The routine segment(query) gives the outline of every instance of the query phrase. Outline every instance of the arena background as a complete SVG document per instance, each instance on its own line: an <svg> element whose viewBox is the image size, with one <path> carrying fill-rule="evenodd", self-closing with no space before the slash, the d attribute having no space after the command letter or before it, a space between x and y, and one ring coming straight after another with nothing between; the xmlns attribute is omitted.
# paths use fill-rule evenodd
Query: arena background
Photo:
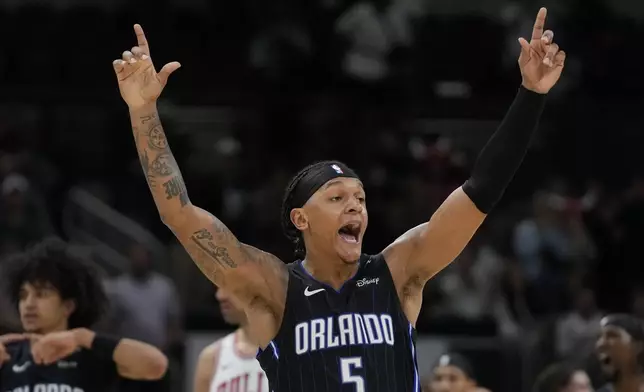
<svg viewBox="0 0 644 392"><path fill-rule="evenodd" d="M260 1L152 0L0 0L0 179L0 254L6 255L54 233L73 242L104 270L114 306L101 328L156 343L174 358L168 390L188 392L198 348L231 328L221 321L212 286L197 270L160 220L138 164L125 104L121 101L111 63L135 43L131 25L140 22L146 31L157 66L176 59L183 64L162 95L160 113L174 153L182 169L193 202L221 217L240 239L291 261L290 246L279 230L279 207L285 183L299 167L318 159L333 158L345 161L363 176L369 197L370 224L364 250L376 253L405 230L429 218L445 196L465 180L477 153L503 116L520 84L517 37L529 35L534 16L541 5L549 8L548 26L568 56L563 78L553 90L530 153L502 201L460 259L429 283L419 324L421 373L428 374L432 360L446 348L462 351L473 361L481 383L494 392L527 391L539 370L556 359L571 357L586 364L595 382L600 383L591 351L600 315L610 310L644 314L644 170L644 102L643 97L644 1L554 0L510 2L501 0L288 0ZM119 289L133 262L152 262L162 288L135 292ZM0 316L2 332L18 329L11 306L3 302Z"/></svg>

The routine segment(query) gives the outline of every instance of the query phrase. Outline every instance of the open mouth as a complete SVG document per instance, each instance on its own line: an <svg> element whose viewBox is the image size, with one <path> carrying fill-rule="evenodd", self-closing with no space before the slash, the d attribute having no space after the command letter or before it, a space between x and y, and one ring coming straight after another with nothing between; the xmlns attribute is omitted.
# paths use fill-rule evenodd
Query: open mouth
<svg viewBox="0 0 644 392"><path fill-rule="evenodd" d="M361 229L361 224L357 222L353 222L345 225L341 227L338 231L339 234L342 239L349 243L356 244L359 242Z"/></svg>
<svg viewBox="0 0 644 392"><path fill-rule="evenodd" d="M612 362L611 357L604 353L602 353L598 355L599 359L599 360L602 366L611 366L612 364Z"/></svg>

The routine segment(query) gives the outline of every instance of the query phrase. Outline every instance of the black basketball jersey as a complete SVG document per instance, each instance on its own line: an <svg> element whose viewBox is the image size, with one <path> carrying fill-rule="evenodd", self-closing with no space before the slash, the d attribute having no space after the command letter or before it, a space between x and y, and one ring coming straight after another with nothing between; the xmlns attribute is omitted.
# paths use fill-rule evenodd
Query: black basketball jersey
<svg viewBox="0 0 644 392"><path fill-rule="evenodd" d="M98 392L111 391L118 377L115 363L111 360L98 359L90 350L80 349L66 358L48 366L34 364L30 349L30 344L27 340L8 344L6 348L11 359L0 366L0 392Z"/></svg>
<svg viewBox="0 0 644 392"><path fill-rule="evenodd" d="M289 277L286 304L282 323L276 336L264 351L260 350L257 357L268 378L271 392L413 392L420 391L415 349L415 331L403 312L389 269L383 256L379 254L374 256L362 255L357 273L337 291L310 276L299 261L288 265Z"/></svg>

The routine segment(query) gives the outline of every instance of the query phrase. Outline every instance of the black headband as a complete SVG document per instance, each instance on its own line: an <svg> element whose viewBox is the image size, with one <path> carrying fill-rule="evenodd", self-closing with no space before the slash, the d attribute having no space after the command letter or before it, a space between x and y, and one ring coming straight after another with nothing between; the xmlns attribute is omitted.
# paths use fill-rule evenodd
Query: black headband
<svg viewBox="0 0 644 392"><path fill-rule="evenodd" d="M613 314L605 317L601 320L601 326L613 326L622 329L631 335L632 339L636 341L644 341L644 325L641 320L633 316L626 314Z"/></svg>
<svg viewBox="0 0 644 392"><path fill-rule="evenodd" d="M305 176L300 179L293 192L292 203L292 208L301 208L317 190L330 180L341 177L354 178L359 178L355 172L347 166L340 162L334 160L311 169Z"/></svg>
<svg viewBox="0 0 644 392"><path fill-rule="evenodd" d="M466 358L461 355L457 353L448 353L440 356L433 369L440 367L447 366L453 366L459 369L470 379L474 379L474 376L471 364Z"/></svg>

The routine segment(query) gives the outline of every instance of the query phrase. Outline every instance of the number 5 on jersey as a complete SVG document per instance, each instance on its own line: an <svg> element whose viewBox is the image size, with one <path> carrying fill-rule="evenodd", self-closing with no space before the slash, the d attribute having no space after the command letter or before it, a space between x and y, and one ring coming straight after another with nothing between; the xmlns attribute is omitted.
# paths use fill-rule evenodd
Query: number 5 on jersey
<svg viewBox="0 0 644 392"><path fill-rule="evenodd" d="M340 368L342 383L345 384L355 384L355 392L365 392L365 388L364 381L363 377L356 375L352 374L355 369L363 369L362 358L360 357L347 357L345 358L340 358Z"/></svg>

